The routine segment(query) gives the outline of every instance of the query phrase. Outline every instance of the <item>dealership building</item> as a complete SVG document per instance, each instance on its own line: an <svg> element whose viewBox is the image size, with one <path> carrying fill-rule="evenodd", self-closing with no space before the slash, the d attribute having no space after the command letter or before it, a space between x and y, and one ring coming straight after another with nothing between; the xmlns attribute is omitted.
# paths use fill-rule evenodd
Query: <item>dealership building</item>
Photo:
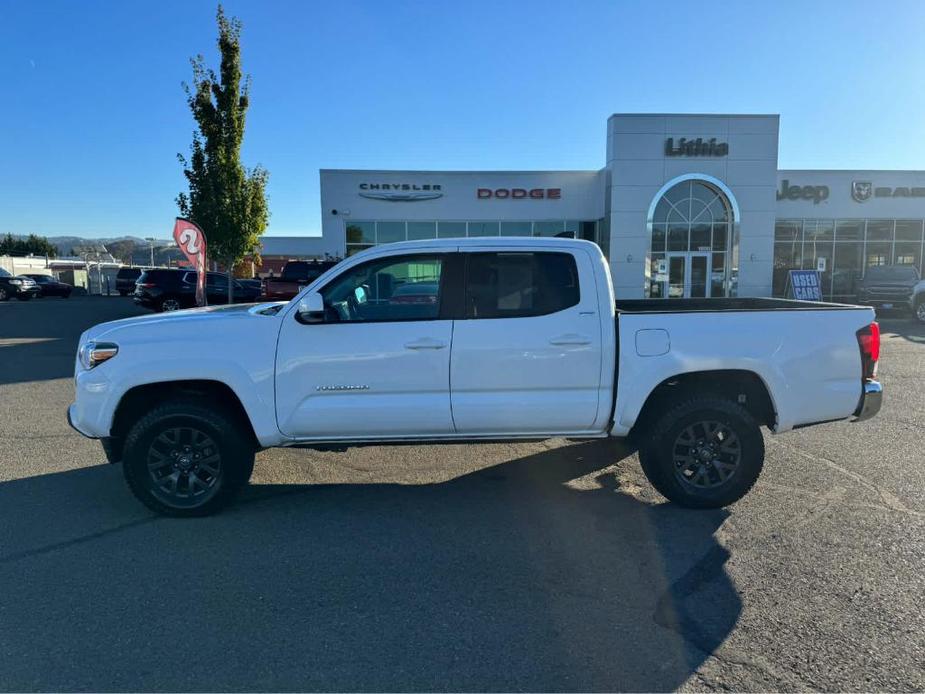
<svg viewBox="0 0 925 694"><path fill-rule="evenodd" d="M607 256L619 298L753 296L785 295L788 269L819 269L826 299L851 300L867 266L900 263L922 268L925 209L925 171L778 170L779 115L614 114L607 121L605 166L591 171L420 171L323 169L321 173L322 238L311 241L314 255L346 256L375 245L405 240L456 237L571 235L596 242Z"/></svg>

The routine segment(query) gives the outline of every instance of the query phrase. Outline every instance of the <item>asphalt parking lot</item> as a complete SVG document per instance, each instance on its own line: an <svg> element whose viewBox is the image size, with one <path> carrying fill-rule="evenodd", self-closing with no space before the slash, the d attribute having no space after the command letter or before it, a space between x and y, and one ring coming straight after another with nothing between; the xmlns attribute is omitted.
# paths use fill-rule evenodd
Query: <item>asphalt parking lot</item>
<svg viewBox="0 0 925 694"><path fill-rule="evenodd" d="M155 518L129 495L118 467L107 465L98 444L71 432L64 419L79 332L95 323L140 313L127 299L77 298L0 303L0 687L4 690L721 690L925 690L925 326L906 320L885 320L881 370L887 398L881 416L867 423L832 423L768 439L764 475L750 495L728 511L685 511L664 503L649 487L631 450L616 444L552 442L521 444L374 447L343 451L275 450L259 453L253 482L239 503L218 517L189 521Z"/></svg>

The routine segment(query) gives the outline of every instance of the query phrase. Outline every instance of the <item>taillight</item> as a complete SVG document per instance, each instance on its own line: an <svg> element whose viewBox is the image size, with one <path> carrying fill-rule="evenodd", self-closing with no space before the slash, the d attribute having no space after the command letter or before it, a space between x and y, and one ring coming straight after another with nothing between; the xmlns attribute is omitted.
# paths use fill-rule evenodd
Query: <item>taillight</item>
<svg viewBox="0 0 925 694"><path fill-rule="evenodd" d="M862 378L875 378L880 354L880 330L878 322L873 322L857 332L857 337L862 359Z"/></svg>
<svg viewBox="0 0 925 694"><path fill-rule="evenodd" d="M147 282L149 283L136 283L136 287L149 288L155 287L157 285L156 284L152 282Z"/></svg>

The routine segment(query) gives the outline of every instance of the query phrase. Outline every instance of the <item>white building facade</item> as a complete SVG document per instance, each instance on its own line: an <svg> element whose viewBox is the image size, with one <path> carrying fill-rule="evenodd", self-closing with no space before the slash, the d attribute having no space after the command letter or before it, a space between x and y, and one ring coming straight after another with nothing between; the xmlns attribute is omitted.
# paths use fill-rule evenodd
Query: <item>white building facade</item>
<svg viewBox="0 0 925 694"><path fill-rule="evenodd" d="M850 301L867 266L899 263L914 264L922 272L925 172L877 171L778 171L778 115L715 115L615 114L608 119L605 167L591 171L433 171L321 170L322 239L317 244L333 255L348 255L373 245L409 239L486 236L544 236L571 235L597 242L609 259L618 298L750 296L783 295L787 269L820 269L826 298Z"/></svg>

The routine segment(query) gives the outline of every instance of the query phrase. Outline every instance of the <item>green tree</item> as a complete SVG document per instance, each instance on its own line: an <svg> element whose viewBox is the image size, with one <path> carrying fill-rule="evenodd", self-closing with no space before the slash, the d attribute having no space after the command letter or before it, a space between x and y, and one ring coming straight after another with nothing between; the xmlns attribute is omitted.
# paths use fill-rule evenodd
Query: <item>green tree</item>
<svg viewBox="0 0 925 694"><path fill-rule="evenodd" d="M11 233L7 233L0 241L0 255L10 255L25 256L31 254L45 256L52 258L57 257L57 248L44 237L38 236L34 234L30 234L26 237L14 237Z"/></svg>
<svg viewBox="0 0 925 694"><path fill-rule="evenodd" d="M189 106L199 130L194 133L189 159L178 154L190 191L180 193L176 200L181 215L195 222L205 232L209 255L220 260L229 276L229 304L232 298L231 276L234 265L248 255L256 253L270 217L265 191L269 173L259 165L248 170L241 162L240 153L249 103L250 77L242 74L240 45L241 23L237 18L227 18L220 4L217 13L218 45L221 56L219 75L207 67L201 54L192 59L193 85L183 84Z"/></svg>

